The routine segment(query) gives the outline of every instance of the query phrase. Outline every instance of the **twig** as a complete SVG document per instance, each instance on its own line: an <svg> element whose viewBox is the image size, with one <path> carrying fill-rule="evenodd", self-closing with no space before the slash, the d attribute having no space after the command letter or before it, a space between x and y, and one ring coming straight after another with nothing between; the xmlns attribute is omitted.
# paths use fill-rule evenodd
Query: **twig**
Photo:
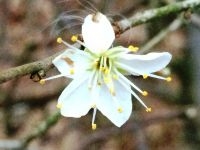
<svg viewBox="0 0 200 150"><path fill-rule="evenodd" d="M48 130L48 129L58 122L58 121L61 116L60 111L55 112L53 115L50 116L43 122L32 132L26 137L25 137L20 146L20 147L17 148L17 150L21 150L26 148L29 143L36 138L37 138L45 134Z"/></svg>
<svg viewBox="0 0 200 150"><path fill-rule="evenodd" d="M129 17L129 22L131 22L131 24L127 24L127 20L123 20L118 22L119 25L122 30L122 32L124 32L130 28L130 27L145 23L157 18L166 16L172 13L178 13L178 12L186 10L190 8L194 8L198 6L200 6L200 0L186 0L186 1L174 3L163 7L149 10L139 13L130 18ZM42 70L46 71L52 67L52 61L58 54L58 53L54 55L43 60L38 61L13 68L3 71L0 72L0 84L7 81L12 79L18 77L33 73Z"/></svg>
<svg viewBox="0 0 200 150"><path fill-rule="evenodd" d="M22 76L42 70L46 71L53 67L52 62L53 59L61 53L57 53L43 60L41 60L27 64L13 68L3 71L0 72L0 83L2 83L12 79L15 78Z"/></svg>
<svg viewBox="0 0 200 150"><path fill-rule="evenodd" d="M169 15L169 14L178 13L180 12L191 8L192 9L196 7L200 6L200 0L186 0L182 2L178 2L176 3L170 4L166 6L155 9L146 10L146 11L138 13L130 18L128 19L129 21L129 23L127 23L127 20L124 20L118 22L118 23L121 28L123 32L127 30L131 27L141 24L146 23L154 19L155 19Z"/></svg>

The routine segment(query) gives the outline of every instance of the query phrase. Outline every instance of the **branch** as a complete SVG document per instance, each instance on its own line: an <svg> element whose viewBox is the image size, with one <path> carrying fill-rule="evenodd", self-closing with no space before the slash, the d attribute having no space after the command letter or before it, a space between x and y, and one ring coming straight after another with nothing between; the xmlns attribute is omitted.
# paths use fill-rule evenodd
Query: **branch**
<svg viewBox="0 0 200 150"><path fill-rule="evenodd" d="M43 135L47 132L49 128L56 124L61 116L60 111L55 112L53 115L50 116L35 129L36 130L31 131L31 133L26 137L24 139L20 145L17 149L18 150L18 149L21 150L26 148L30 142L36 138L37 138Z"/></svg>
<svg viewBox="0 0 200 150"><path fill-rule="evenodd" d="M9 80L29 74L40 71L41 70L47 71L51 68L53 67L52 62L53 59L61 53L57 53L45 59L34 62L20 66L3 71L0 72L0 84Z"/></svg>
<svg viewBox="0 0 200 150"><path fill-rule="evenodd" d="M170 14L178 13L185 10L189 9L193 9L199 6L200 6L200 0L186 0L182 2L178 2L176 3L170 4L166 6L154 9L147 10L143 12L138 13L130 18L129 17L128 22L127 24L127 20L123 20L118 22L118 23L121 28L123 32L127 30L131 27L141 24L146 23L155 19L159 18L164 17Z"/></svg>
<svg viewBox="0 0 200 150"><path fill-rule="evenodd" d="M129 22L131 22L131 24L127 23L127 20L124 20L118 22L118 24L121 29L121 33L125 32L127 30L131 27L148 22L154 19L155 19L166 16L173 13L178 13L185 10L190 9L192 9L198 6L200 6L200 0L185 0L185 1L172 4L159 8L148 10L138 13L132 17L128 19ZM52 66L53 68L52 61L59 53L56 54L43 60L38 61L13 68L3 71L0 72L0 84L7 81L17 77L19 77L36 72L40 71L41 70L48 71Z"/></svg>

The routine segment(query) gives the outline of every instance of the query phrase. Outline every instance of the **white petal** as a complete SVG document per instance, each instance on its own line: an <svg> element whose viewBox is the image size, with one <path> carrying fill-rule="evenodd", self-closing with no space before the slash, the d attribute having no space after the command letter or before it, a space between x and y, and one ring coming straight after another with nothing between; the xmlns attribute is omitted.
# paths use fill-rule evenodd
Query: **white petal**
<svg viewBox="0 0 200 150"><path fill-rule="evenodd" d="M82 26L82 34L84 42L87 48L91 51L95 53L99 53L108 50L111 46L114 40L115 36L115 35L114 31L110 22L105 15L102 14L98 12L95 16L91 14L86 17ZM94 19L95 17L95 21Z"/></svg>
<svg viewBox="0 0 200 150"><path fill-rule="evenodd" d="M170 53L166 52L161 52L163 53L149 53L145 55L126 54L119 56L118 62L122 64L126 65L132 68L136 71L130 73L137 74L146 74L155 72L160 70L166 67L166 66L170 61L172 57Z"/></svg>
<svg viewBox="0 0 200 150"><path fill-rule="evenodd" d="M65 88L61 95L60 96L58 102L59 100L59 105L61 105L61 114L64 116L69 117L73 117L78 118L87 114L90 109L92 105L91 98L90 99L91 92L88 88L87 80L86 79L83 83L82 81L81 85L78 81L78 79L74 80L70 83L69 87ZM70 85L73 84L71 87L76 86L78 85L76 84L80 84L73 92L69 92L70 88Z"/></svg>
<svg viewBox="0 0 200 150"><path fill-rule="evenodd" d="M76 51L69 49L68 49L54 59L53 62L53 63L56 67L63 75L71 78L75 78L78 75L82 74L87 68L89 63L89 59L87 57L84 53L86 52L82 51Z"/></svg>
<svg viewBox="0 0 200 150"><path fill-rule="evenodd" d="M119 105L122 109L123 110L121 113L117 111L118 107L117 108L116 103L112 98L112 97L107 88L105 85L102 85L100 92L100 96L97 102L97 107L102 113L104 115L112 122L117 126L120 127L128 120L130 116L132 111L132 107L131 94L127 90L123 88L119 82L114 82L115 89L116 95L115 97Z"/></svg>

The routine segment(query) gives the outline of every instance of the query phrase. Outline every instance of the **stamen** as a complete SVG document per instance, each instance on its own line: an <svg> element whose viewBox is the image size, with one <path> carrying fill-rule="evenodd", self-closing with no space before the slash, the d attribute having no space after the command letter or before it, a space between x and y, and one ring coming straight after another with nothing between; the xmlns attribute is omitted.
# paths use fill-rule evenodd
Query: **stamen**
<svg viewBox="0 0 200 150"><path fill-rule="evenodd" d="M97 107L93 108L93 112L92 121L92 130L95 130L97 126L94 122L95 122L95 120L97 108L95 108Z"/></svg>
<svg viewBox="0 0 200 150"><path fill-rule="evenodd" d="M132 91L131 88L130 88L126 85L125 84L119 77L119 80L118 80L124 88L134 96L146 109L148 108L144 103L135 92Z"/></svg>
<svg viewBox="0 0 200 150"><path fill-rule="evenodd" d="M115 73L123 80L128 84L132 86L132 87L142 94L143 94L143 91L132 82L123 75L118 71L116 70L118 69L114 69Z"/></svg>
<svg viewBox="0 0 200 150"><path fill-rule="evenodd" d="M147 96L148 94L148 92L147 91L143 91L142 94L143 96Z"/></svg>
<svg viewBox="0 0 200 150"><path fill-rule="evenodd" d="M47 82L46 81L54 79L61 77L63 77L63 75L61 74L54 76L44 79L42 79L38 82L42 85L43 85Z"/></svg>
<svg viewBox="0 0 200 150"><path fill-rule="evenodd" d="M113 97L114 96L116 95L115 91L113 87L112 86L109 90L109 91Z"/></svg>
<svg viewBox="0 0 200 150"><path fill-rule="evenodd" d="M117 80L118 78L119 77L115 74L112 75L113 79Z"/></svg>
<svg viewBox="0 0 200 150"><path fill-rule="evenodd" d="M77 35L73 35L71 38L72 43L73 42L76 42L83 46L87 48L86 46L82 41L78 40L78 36Z"/></svg>
<svg viewBox="0 0 200 150"><path fill-rule="evenodd" d="M78 36L74 35L71 37L71 41L73 42L76 42L78 40Z"/></svg>
<svg viewBox="0 0 200 150"><path fill-rule="evenodd" d="M123 111L122 107L120 107L116 110L120 113L124 112Z"/></svg>
<svg viewBox="0 0 200 150"><path fill-rule="evenodd" d="M61 37L58 37L57 40L58 43L62 43L68 47L74 50L76 50L81 51L79 49L73 46L65 41L63 41Z"/></svg>
<svg viewBox="0 0 200 150"><path fill-rule="evenodd" d="M151 112L152 110L149 106L147 109L146 107L146 112Z"/></svg>
<svg viewBox="0 0 200 150"><path fill-rule="evenodd" d="M167 77L166 80L167 82L171 82L172 80L172 78L171 77Z"/></svg>
<svg viewBox="0 0 200 150"><path fill-rule="evenodd" d="M61 44L62 42L62 38L60 37L57 38L57 43Z"/></svg>
<svg viewBox="0 0 200 150"><path fill-rule="evenodd" d="M71 75L73 75L75 71L74 70L72 67L69 71Z"/></svg>
<svg viewBox="0 0 200 150"><path fill-rule="evenodd" d="M128 66L124 64L118 62L114 63L117 64L115 65L133 74L135 73L141 75L143 74L137 70L135 70L135 69ZM148 74L149 77L155 78L168 81L169 82L172 80L171 77L167 77L167 78L157 75L153 74Z"/></svg>
<svg viewBox="0 0 200 150"><path fill-rule="evenodd" d="M42 85L46 84L45 83L45 80L43 79L42 79L38 82Z"/></svg>
<svg viewBox="0 0 200 150"><path fill-rule="evenodd" d="M143 77L143 79L147 79L148 75L146 74L144 74Z"/></svg>
<svg viewBox="0 0 200 150"><path fill-rule="evenodd" d="M91 90L94 85L93 81L94 83L94 80L97 80L94 78L98 78L96 77L97 75L96 69L95 71L94 69L90 76L88 82L88 89Z"/></svg>
<svg viewBox="0 0 200 150"><path fill-rule="evenodd" d="M96 124L92 124L92 130L96 130L97 126Z"/></svg>
<svg viewBox="0 0 200 150"><path fill-rule="evenodd" d="M63 108L62 107L62 104L60 103L59 103L55 106L59 109Z"/></svg>
<svg viewBox="0 0 200 150"><path fill-rule="evenodd" d="M131 45L127 48L132 52L136 52L140 49L137 47L135 47Z"/></svg>

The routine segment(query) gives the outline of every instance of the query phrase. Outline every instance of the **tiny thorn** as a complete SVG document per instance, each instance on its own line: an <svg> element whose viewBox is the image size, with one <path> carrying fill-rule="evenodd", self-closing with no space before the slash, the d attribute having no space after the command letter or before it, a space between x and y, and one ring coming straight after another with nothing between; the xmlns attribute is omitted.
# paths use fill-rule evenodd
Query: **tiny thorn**
<svg viewBox="0 0 200 150"><path fill-rule="evenodd" d="M76 42L78 40L78 36L74 35L71 37L71 41L73 42Z"/></svg>
<svg viewBox="0 0 200 150"><path fill-rule="evenodd" d="M96 130L97 126L97 125L93 123L92 126L92 130Z"/></svg>
<svg viewBox="0 0 200 150"><path fill-rule="evenodd" d="M124 110L120 107L116 110L120 113L124 112L122 111Z"/></svg>
<svg viewBox="0 0 200 150"><path fill-rule="evenodd" d="M45 83L45 80L43 79L42 79L38 82L42 85L46 84Z"/></svg>
<svg viewBox="0 0 200 150"><path fill-rule="evenodd" d="M167 77L166 80L167 82L171 82L172 80L172 78L171 77Z"/></svg>
<svg viewBox="0 0 200 150"><path fill-rule="evenodd" d="M62 43L62 38L60 37L57 38L57 43Z"/></svg>
<svg viewBox="0 0 200 150"><path fill-rule="evenodd" d="M132 52L136 52L140 49L137 47L135 47L131 45L127 48Z"/></svg>
<svg viewBox="0 0 200 150"><path fill-rule="evenodd" d="M148 77L147 73L146 75L145 73L143 76L143 79L147 79Z"/></svg>
<svg viewBox="0 0 200 150"><path fill-rule="evenodd" d="M148 92L147 91L143 91L142 94L143 96L147 96L148 94Z"/></svg>
<svg viewBox="0 0 200 150"><path fill-rule="evenodd" d="M59 103L55 106L59 109L63 108L62 107L62 104L59 104Z"/></svg>
<svg viewBox="0 0 200 150"><path fill-rule="evenodd" d="M146 112L151 112L151 108L146 108Z"/></svg>

